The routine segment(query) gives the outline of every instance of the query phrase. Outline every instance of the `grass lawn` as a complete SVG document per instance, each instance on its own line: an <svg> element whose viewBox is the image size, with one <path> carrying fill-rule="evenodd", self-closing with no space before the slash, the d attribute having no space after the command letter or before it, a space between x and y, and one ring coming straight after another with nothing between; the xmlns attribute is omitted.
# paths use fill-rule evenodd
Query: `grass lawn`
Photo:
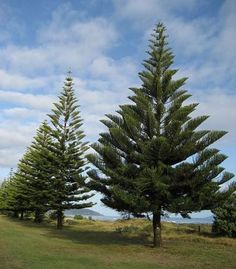
<svg viewBox="0 0 236 269"><path fill-rule="evenodd" d="M74 269L133 269L131 268L140 269L162 269L167 268L180 269L189 268L193 269L236 268L236 240L225 238L215 238L211 237L207 234L208 226L202 226L202 234L198 234L196 227L192 226L165 223L163 233L164 243L164 247L155 250L151 247L149 235L150 227L148 222L140 220L109 222L93 221L86 220L74 221L66 225L64 230L58 231L55 229L54 224L46 224L38 225L34 224L30 221L23 221L11 219L4 216L0 216L0 268L3 269Z"/></svg>

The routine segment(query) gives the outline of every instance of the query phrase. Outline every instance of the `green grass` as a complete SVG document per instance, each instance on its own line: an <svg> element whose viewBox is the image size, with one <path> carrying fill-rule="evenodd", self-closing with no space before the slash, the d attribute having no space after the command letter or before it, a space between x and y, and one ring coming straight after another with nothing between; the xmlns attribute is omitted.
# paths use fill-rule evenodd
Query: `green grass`
<svg viewBox="0 0 236 269"><path fill-rule="evenodd" d="M164 247L157 249L152 249L149 235L150 229L150 224L145 221L139 220L113 222L111 223L107 222L80 220L72 223L72 225L66 225L65 229L61 231L57 231L53 224L36 225L29 221L22 221L10 219L4 216L0 216L0 269L15 269L19 268L26 269L91 269L133 269L131 268L140 269L159 269L171 268L175 269L194 268L192 269L236 268L236 240L225 238L213 238L208 233L209 227L204 225L203 233L199 235L195 226L168 224L164 224L163 239L164 237Z"/></svg>

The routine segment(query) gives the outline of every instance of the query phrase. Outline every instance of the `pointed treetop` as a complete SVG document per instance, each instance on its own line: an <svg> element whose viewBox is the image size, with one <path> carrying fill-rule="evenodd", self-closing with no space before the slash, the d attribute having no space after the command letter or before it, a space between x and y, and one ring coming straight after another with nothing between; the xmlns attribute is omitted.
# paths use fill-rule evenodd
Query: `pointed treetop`
<svg viewBox="0 0 236 269"><path fill-rule="evenodd" d="M72 74L71 67L69 67L69 69L67 73L66 81L72 81L73 79L72 78Z"/></svg>

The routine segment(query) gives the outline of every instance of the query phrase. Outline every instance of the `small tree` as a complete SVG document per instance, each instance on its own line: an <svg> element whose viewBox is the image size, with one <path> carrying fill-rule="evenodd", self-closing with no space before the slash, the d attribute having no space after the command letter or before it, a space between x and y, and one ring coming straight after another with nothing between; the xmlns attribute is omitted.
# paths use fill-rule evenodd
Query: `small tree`
<svg viewBox="0 0 236 269"><path fill-rule="evenodd" d="M10 176L11 178L10 174L9 177L4 179L2 183L0 185L0 210L2 211L6 210L7 205L6 204L8 195L7 194L7 189L9 184Z"/></svg>
<svg viewBox="0 0 236 269"><path fill-rule="evenodd" d="M46 122L43 122L38 131L32 143L18 164L16 173L11 172L9 177L0 190L0 204L2 208L15 212L16 217L20 212L21 220L23 217L24 211L34 211L35 215L35 222L41 222L44 213L50 208L50 204L52 204L53 193L52 184L52 178L55 173L53 162L54 158L52 158L53 152L49 149L52 143L52 139L49 126Z"/></svg>
<svg viewBox="0 0 236 269"><path fill-rule="evenodd" d="M53 154L51 150L52 140L50 129L46 121L44 121L41 125L37 131L37 134L34 139L23 158L19 161L17 175L24 180L27 184L18 187L18 192L23 192L27 193L27 199L29 202L29 206L31 210L35 212L35 219L34 221L39 223L43 221L42 220L44 213L49 209L53 199L53 191L52 178L55 172L55 169L53 163Z"/></svg>
<svg viewBox="0 0 236 269"><path fill-rule="evenodd" d="M14 216L17 217L18 217L18 209L17 211L14 207L13 209L13 201L12 203L13 197L13 185L14 173L12 168L11 170L8 177L6 178L5 178L0 187L0 210L4 212L12 211Z"/></svg>
<svg viewBox="0 0 236 269"><path fill-rule="evenodd" d="M7 210L15 212L14 213L15 218L16 216L17 218L20 213L20 219L23 219L24 213L25 211L30 210L31 210L29 201L30 202L28 194L28 190L27 186L28 182L27 178L17 173L17 170L11 177L7 184L5 189L6 199L5 205Z"/></svg>
<svg viewBox="0 0 236 269"><path fill-rule="evenodd" d="M59 101L55 103L52 112L49 116L51 120L52 127L51 128L51 133L53 138L52 151L54 155L53 165L57 172L54 176L53 181L53 189L54 201L50 208L57 211L57 228L61 229L63 225L63 212L65 209L82 208L89 207L93 205L91 202L83 202L91 197L90 190L87 186L84 165L85 165L84 154L87 149L87 143L83 142L84 134L81 128L82 124L82 120L80 116L79 109L73 88L73 83L72 79L69 75L65 81L63 89L59 97Z"/></svg>
<svg viewBox="0 0 236 269"><path fill-rule="evenodd" d="M212 231L219 234L230 237L236 237L236 194L233 194L220 206L212 211L214 214L214 222L212 227Z"/></svg>
<svg viewBox="0 0 236 269"><path fill-rule="evenodd" d="M202 116L194 118L190 116L198 104L183 104L191 95L181 87L185 84L186 78L174 79L177 70L171 68L174 57L167 45L167 39L165 33L165 27L161 24L157 24L149 44L148 58L143 64L145 68L139 75L143 83L141 88L132 88L134 95L128 98L134 103L127 105L121 105L117 115L106 115L108 119L102 121L108 129L105 133L100 134L99 142L92 145L96 153L88 155L88 159L96 168L88 172L91 179L91 187L104 195L102 202L106 205L121 212L126 211L135 215L148 212L152 212L153 238L154 246L161 246L161 216L165 211L179 213L186 216L193 211L213 208L217 205L235 189L232 185L225 193L219 191L221 185L232 178L234 174L223 172L224 168L219 166L227 157L215 149L207 148L213 143L222 137L226 132L222 131L198 130L199 125L206 120L209 116Z"/></svg>

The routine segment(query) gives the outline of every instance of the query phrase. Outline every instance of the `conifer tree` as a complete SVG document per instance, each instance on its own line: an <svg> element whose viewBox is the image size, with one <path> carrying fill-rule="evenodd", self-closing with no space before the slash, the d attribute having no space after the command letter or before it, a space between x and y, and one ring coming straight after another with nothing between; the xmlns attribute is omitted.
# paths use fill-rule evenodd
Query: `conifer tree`
<svg viewBox="0 0 236 269"><path fill-rule="evenodd" d="M1 183L0 190L0 210L3 211L9 210L9 200L10 194L9 192L10 188L10 184L13 177L13 174L12 169L8 177L4 179L5 180Z"/></svg>
<svg viewBox="0 0 236 269"><path fill-rule="evenodd" d="M6 203L7 197L6 190L9 183L10 178L11 174L11 170L9 176L10 177L4 178L3 182L0 183L0 210L2 211L6 209Z"/></svg>
<svg viewBox="0 0 236 269"><path fill-rule="evenodd" d="M152 212L153 240L154 246L161 246L161 216L164 211L179 213L185 216L194 211L213 208L234 191L235 186L231 186L227 191L219 191L221 185L232 178L233 174L225 172L220 165L226 158L219 150L208 147L213 143L225 135L224 131L201 130L198 128L209 116L190 117L198 104L183 104L191 95L183 87L187 78L173 79L178 70L171 68L174 57L168 46L163 24L158 24L154 30L149 45L148 53L149 57L143 64L145 69L139 75L143 85L139 88L132 88L134 95L129 97L133 104L121 105L117 115L108 114L106 119L101 121L107 128L107 132L101 133L98 142L92 145L96 153L88 155L88 160L96 167L88 172L91 179L90 187L103 194L102 202L106 205L121 212L125 211L136 215L148 212Z"/></svg>
<svg viewBox="0 0 236 269"><path fill-rule="evenodd" d="M28 186L28 179L25 177L16 172L14 173L13 173L8 182L6 186L5 193L7 198L6 201L5 206L6 204L6 209L13 212L15 217L18 217L20 213L20 219L23 219L24 213L25 211L29 211L31 210L29 201L30 202L29 198L27 184Z"/></svg>
<svg viewBox="0 0 236 269"><path fill-rule="evenodd" d="M50 204L52 204L52 178L54 174L54 170L52 154L50 150L52 139L49 127L45 120L38 130L36 135L32 143L18 164L16 173L11 172L9 178L3 185L1 190L0 199L4 205L5 210L13 211L17 216L20 212L22 220L24 211L35 211L35 222L41 222L44 213L50 208Z"/></svg>
<svg viewBox="0 0 236 269"><path fill-rule="evenodd" d="M52 180L55 170L53 163L53 154L50 148L52 144L52 138L49 126L45 120L41 125L37 131L37 134L34 139L23 158L19 161L17 175L23 181L27 182L26 186L23 185L18 187L18 192L23 192L26 194L30 209L35 212L35 222L41 223L44 213L49 210L53 199L53 189Z"/></svg>
<svg viewBox="0 0 236 269"><path fill-rule="evenodd" d="M68 209L78 209L92 206L92 202L85 202L93 195L88 193L91 190L87 187L86 180L86 176L84 172L85 166L84 154L87 149L87 143L83 142L84 134L81 128L82 124L82 120L80 116L79 107L73 89L73 82L70 74L65 80L63 89L59 97L59 101L55 103L52 112L49 116L51 120L51 132L53 139L52 151L54 155L53 165L57 172L54 176L53 189L54 201L51 208L57 211L57 228L61 230L63 223L63 210Z"/></svg>

